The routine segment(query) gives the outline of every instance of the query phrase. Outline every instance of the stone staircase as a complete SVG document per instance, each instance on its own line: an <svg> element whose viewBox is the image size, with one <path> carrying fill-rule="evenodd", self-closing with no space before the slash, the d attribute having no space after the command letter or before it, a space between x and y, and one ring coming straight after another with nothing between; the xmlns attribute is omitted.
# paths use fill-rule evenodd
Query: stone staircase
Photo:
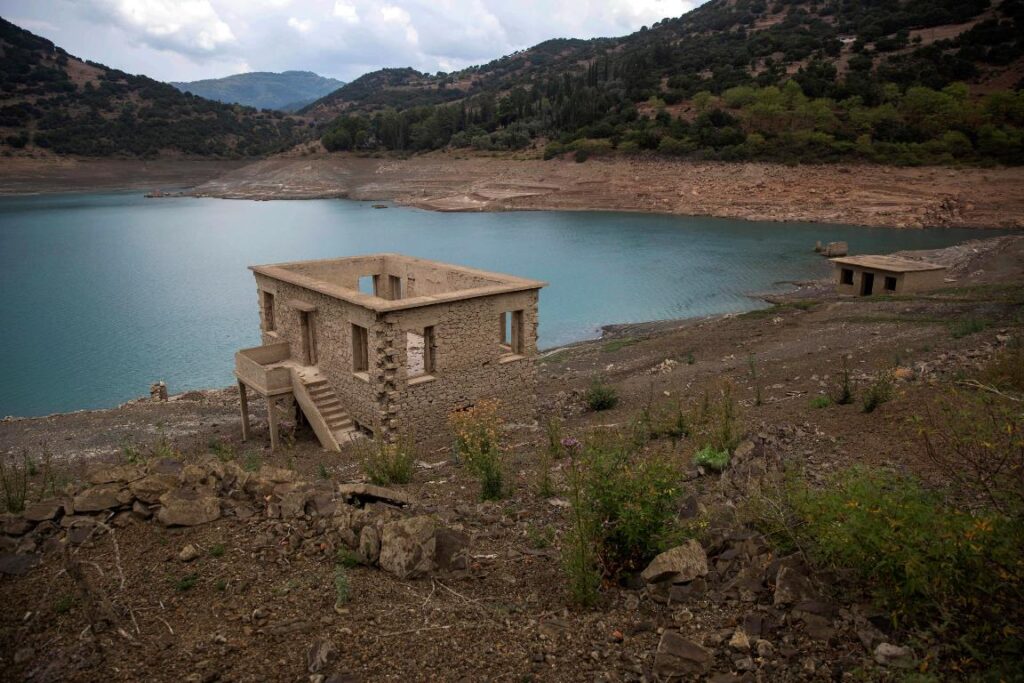
<svg viewBox="0 0 1024 683"><path fill-rule="evenodd" d="M341 445L358 437L359 433L352 419L327 381L314 366L306 366L293 369L293 391L303 411L325 449L337 451Z"/></svg>

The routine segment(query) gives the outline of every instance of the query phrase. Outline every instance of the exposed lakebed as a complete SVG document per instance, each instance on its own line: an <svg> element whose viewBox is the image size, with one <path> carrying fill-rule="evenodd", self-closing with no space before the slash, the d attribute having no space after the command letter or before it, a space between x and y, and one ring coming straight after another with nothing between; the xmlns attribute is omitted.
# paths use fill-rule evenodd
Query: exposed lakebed
<svg viewBox="0 0 1024 683"><path fill-rule="evenodd" d="M375 211L369 203L338 200L256 202L190 198L146 199L133 192L0 198L0 312L5 325L0 336L0 415L28 415L107 406L144 394L153 380L164 379L172 392L231 384L234 350L259 343L255 283L246 265L392 251L546 280L551 284L541 294L540 343L545 348L595 336L604 324L700 316L754 308L763 305L749 294L785 290L784 281L827 276L830 264L812 251L815 241L848 240L854 253L937 248L978 236L977 231L953 229L900 230L833 225L764 223L710 218L591 212L437 213L398 207Z"/></svg>

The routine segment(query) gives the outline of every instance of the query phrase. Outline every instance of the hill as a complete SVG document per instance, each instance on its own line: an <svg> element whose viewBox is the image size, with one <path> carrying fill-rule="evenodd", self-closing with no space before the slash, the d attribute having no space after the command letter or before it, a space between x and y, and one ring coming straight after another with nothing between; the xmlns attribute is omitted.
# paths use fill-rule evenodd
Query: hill
<svg viewBox="0 0 1024 683"><path fill-rule="evenodd" d="M328 149L392 149L416 151L451 146L484 149L514 149L550 142L549 156L571 150L582 157L612 151L658 151L665 154L730 160L760 158L788 161L850 159L912 164L993 161L1018 164L1024 156L1024 99L1020 93L1024 64L1024 2L1018 0L925 1L805 0L714 0L680 17L667 19L622 38L550 41L481 66L450 74L426 75L407 69L380 71L362 77L302 110L329 123L322 139Z"/></svg>
<svg viewBox="0 0 1024 683"><path fill-rule="evenodd" d="M261 155L290 147L303 124L278 112L261 112L250 107L227 105L180 92L172 86L143 76L132 75L75 57L46 40L0 18L0 138L6 151L42 149L64 154L104 157L108 156L149 157L159 155L214 157L244 157Z"/></svg>
<svg viewBox="0 0 1024 683"><path fill-rule="evenodd" d="M221 78L186 82L170 82L179 90L223 103L235 103L258 108L294 111L303 107L345 85L344 82L307 71L286 71L281 73L267 72L254 72L237 74Z"/></svg>

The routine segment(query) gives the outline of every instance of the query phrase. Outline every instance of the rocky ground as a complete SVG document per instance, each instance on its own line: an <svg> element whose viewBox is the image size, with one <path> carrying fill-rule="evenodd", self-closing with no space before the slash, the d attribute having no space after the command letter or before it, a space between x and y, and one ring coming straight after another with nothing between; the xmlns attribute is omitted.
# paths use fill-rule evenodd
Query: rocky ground
<svg viewBox="0 0 1024 683"><path fill-rule="evenodd" d="M765 310L707 319L614 328L604 338L548 353L541 363L542 414L564 417L568 435L627 425L645 405L659 409L730 381L738 398L746 436L725 473L716 476L691 465L693 445L685 440L674 448L684 492L678 515L703 530L621 586L606 586L597 609L571 608L559 556L568 523L564 462L553 463L554 496L537 494L544 429L524 425L506 434L512 494L499 503L478 503L479 483L446 452L420 453L412 483L387 491L366 489L355 453L324 454L310 434L298 433L278 453L267 450L267 424L257 424L252 442L242 444L233 392L195 392L164 403L141 401L116 409L0 422L0 446L10 463L26 452L33 460L29 511L3 519L0 594L8 607L0 613L0 678L5 680L218 681L533 680L563 681L896 679L919 653L863 602L834 592L829 577L817 576L797 556L780 556L768 541L743 522L749 488L786 464L798 464L814 482L854 462L935 477L910 424L938 387L972 374L1023 331L1024 238L1007 236L920 255L952 265L948 289L930 294L868 299L837 298L823 283L809 283ZM896 398L868 415L854 405L813 408L811 399L834 392L843 359L861 386L887 367L897 378ZM596 375L616 386L621 403L609 411L588 412L581 397ZM337 605L337 566L342 566L348 602Z"/></svg>
<svg viewBox="0 0 1024 683"><path fill-rule="evenodd" d="M533 151L513 156L439 152L403 159L395 157L368 158L342 154L286 155L249 163L169 161L139 162L11 159L0 172L0 193L110 188L120 182L123 187L148 190L190 187L190 195L246 199L301 199L331 197L389 201L440 211L561 210L610 210L727 217L764 221L801 221L899 227L1024 227L1024 171L1020 168L902 168L866 165L787 166L767 163L686 162L652 158L594 158L580 165L568 158L543 161Z"/></svg>

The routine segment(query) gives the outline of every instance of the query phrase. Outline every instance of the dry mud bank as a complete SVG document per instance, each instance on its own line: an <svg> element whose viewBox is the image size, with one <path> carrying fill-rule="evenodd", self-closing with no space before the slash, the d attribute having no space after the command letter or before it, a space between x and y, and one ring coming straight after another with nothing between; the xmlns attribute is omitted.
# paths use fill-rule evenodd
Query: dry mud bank
<svg viewBox="0 0 1024 683"><path fill-rule="evenodd" d="M722 476L694 470L691 439L677 445L683 495L679 516L710 520L699 548L689 547L700 577L671 587L638 582L605 586L597 609L570 609L560 555L571 516L565 499L567 462L551 465L555 496L540 495L537 486L546 436L541 426L521 425L506 434L510 495L499 502L479 503L479 482L445 452L420 452L411 483L395 487L411 507L340 499L362 475L356 452L324 453L311 434L297 433L294 443L271 454L265 421L255 426L252 442L239 442L240 420L232 391L194 392L167 403L136 402L118 409L0 422L0 450L9 455L50 450L67 504L33 506L31 517L4 517L0 540L0 600L0 678L36 681L229 681L526 680L544 681L761 680L837 680L849 673L870 680L896 679L906 657L903 636L878 623L877 614L830 591L829 580L780 559L762 536L736 521L750 485L783 465L801 467L814 482L855 463L932 476L910 419L940 386L975 370L1022 334L1024 237L1003 237L917 255L951 265L948 290L902 297L838 298L825 283L811 283L770 309L706 319L616 328L607 338L558 350L540 363L542 415L562 417L567 434L580 436L632 423L641 409L697 401L702 392L731 382L746 442ZM468 563L459 573L405 579L386 569L372 529L426 515L459 535ZM834 390L842 357L861 387L884 368L899 365L894 398L868 415L852 404L811 408L811 399ZM353 553L379 553L378 562L346 568L348 604L335 610L337 557L349 547ZM582 396L596 375L616 387L621 401L611 411L587 412ZM156 489L195 486L203 517L173 495L163 500ZM968 317L980 323L965 331L953 326ZM97 462L129 466L87 472Z"/></svg>
<svg viewBox="0 0 1024 683"><path fill-rule="evenodd" d="M370 200L392 200L401 204L442 211L567 210L635 211L687 215L702 215L772 221L801 221L897 227L1024 227L1024 168L978 169L904 168L858 165L794 166L760 163L731 163L616 159L592 159L582 164L563 159L547 161L506 157L460 157L442 152L405 159L373 159L342 155L270 159L249 164L195 187L190 194L225 198L280 199L335 197Z"/></svg>
<svg viewBox="0 0 1024 683"><path fill-rule="evenodd" d="M237 161L215 161L166 159L150 161L134 160L51 158L40 159L12 157L0 161L0 195L7 195L128 190L150 191L158 189L178 189L191 187L243 166L248 162Z"/></svg>

